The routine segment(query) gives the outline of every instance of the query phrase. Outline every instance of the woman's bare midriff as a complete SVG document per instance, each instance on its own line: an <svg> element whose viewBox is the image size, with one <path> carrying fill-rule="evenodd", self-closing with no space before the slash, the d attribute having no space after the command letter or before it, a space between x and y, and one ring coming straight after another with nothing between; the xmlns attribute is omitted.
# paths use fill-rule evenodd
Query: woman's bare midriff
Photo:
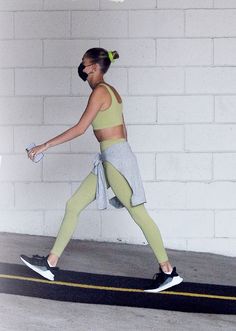
<svg viewBox="0 0 236 331"><path fill-rule="evenodd" d="M121 125L115 126L113 127L100 129L94 130L93 131L98 141L99 142L110 139L125 138L124 127L122 123Z"/></svg>

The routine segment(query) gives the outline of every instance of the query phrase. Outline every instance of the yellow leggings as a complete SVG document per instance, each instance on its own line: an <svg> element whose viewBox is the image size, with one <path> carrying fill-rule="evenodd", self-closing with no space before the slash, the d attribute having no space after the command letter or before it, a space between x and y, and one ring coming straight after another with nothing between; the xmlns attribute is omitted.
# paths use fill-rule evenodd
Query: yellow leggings
<svg viewBox="0 0 236 331"><path fill-rule="evenodd" d="M168 257L165 249L159 229L153 220L149 215L143 203L133 207L130 202L132 193L132 191L128 183L121 173L109 162L105 161L103 164L107 184L107 188L111 187L113 192L126 208L133 219L140 228L154 253L159 263L162 263L168 261ZM77 225L77 221L81 211L93 201L95 200L96 194L96 190L97 176L91 172L90 172L80 185L79 187L66 203L65 214L59 230L57 238L51 251L51 253L59 257L60 257L62 253L72 236ZM114 143L119 142L126 139L122 138L120 139L112 139L101 142L100 147L101 151L108 147Z"/></svg>

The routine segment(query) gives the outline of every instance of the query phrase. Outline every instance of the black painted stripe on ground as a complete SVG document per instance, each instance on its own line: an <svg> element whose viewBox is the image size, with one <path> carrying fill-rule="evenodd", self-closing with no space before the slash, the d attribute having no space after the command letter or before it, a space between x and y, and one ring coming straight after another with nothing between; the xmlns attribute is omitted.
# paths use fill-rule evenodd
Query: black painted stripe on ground
<svg viewBox="0 0 236 331"><path fill-rule="evenodd" d="M155 294L143 292L143 289L150 285L152 279L119 276L87 273L68 270L59 270L54 281L48 281L24 265L0 263L0 292L47 299L54 300L87 303L151 308L188 312L205 313L236 314L236 287L232 286L198 283L184 282L167 290Z"/></svg>

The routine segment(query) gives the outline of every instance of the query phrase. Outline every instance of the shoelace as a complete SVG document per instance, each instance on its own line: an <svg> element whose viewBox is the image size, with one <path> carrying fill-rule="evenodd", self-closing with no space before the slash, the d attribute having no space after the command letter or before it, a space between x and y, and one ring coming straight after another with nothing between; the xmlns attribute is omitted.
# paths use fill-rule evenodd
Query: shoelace
<svg viewBox="0 0 236 331"><path fill-rule="evenodd" d="M162 278L163 278L163 274L161 273L155 273L152 279L155 280Z"/></svg>
<svg viewBox="0 0 236 331"><path fill-rule="evenodd" d="M166 276L171 276L167 274L166 274L163 272L158 272L160 273L156 273L154 274L152 279L152 283L156 285L157 284L161 284L164 280L165 282Z"/></svg>
<svg viewBox="0 0 236 331"><path fill-rule="evenodd" d="M33 255L33 257L38 258L46 258L44 256L40 256L36 254L37 255Z"/></svg>

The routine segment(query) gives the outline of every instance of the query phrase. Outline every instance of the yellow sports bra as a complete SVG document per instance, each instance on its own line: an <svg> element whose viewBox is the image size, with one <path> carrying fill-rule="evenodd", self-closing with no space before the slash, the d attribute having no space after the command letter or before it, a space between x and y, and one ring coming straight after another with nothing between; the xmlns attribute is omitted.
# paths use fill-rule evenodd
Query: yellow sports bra
<svg viewBox="0 0 236 331"><path fill-rule="evenodd" d="M110 93L112 101L110 107L104 110L100 110L92 122L92 125L94 130L99 129L101 129L123 124L122 111L123 107L122 103L119 103L112 89L107 85L103 83L98 84L105 85Z"/></svg>

